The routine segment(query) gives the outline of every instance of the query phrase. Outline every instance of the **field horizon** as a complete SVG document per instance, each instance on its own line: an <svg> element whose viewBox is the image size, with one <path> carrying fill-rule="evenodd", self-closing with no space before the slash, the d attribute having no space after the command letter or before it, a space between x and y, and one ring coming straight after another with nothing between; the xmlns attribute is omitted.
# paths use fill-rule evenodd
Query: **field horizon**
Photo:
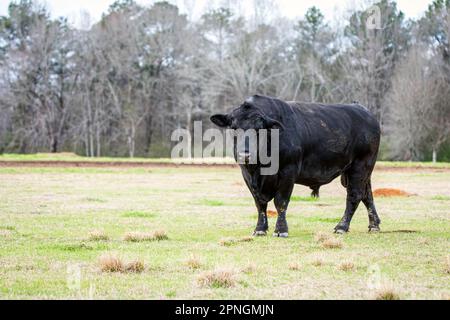
<svg viewBox="0 0 450 320"><path fill-rule="evenodd" d="M134 164L171 164L178 165L182 164L205 165L236 165L234 158L181 158L177 159L163 158L137 157L88 157L82 156L69 152L61 153L45 153L23 154L18 154L10 153L0 154L0 165L5 166L5 163L11 163L11 167L21 165L21 163L30 164L36 163L45 165L47 163L51 165L59 163L104 163L105 165L113 163L121 163L133 165ZM446 169L450 169L450 162L438 162L394 161L377 161L376 166L379 168L389 168Z"/></svg>

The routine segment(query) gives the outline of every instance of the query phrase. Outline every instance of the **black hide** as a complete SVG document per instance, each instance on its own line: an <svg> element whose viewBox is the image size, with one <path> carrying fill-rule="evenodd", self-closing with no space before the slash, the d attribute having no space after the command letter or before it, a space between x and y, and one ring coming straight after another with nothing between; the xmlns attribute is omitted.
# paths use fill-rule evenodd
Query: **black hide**
<svg viewBox="0 0 450 320"><path fill-rule="evenodd" d="M259 215L255 235L265 235L268 230L267 212L267 202L274 200L278 215L274 236L287 237L288 229L286 213L294 184L299 184L310 187L318 197L320 186L327 184L340 176L343 185L347 190L346 211L341 221L334 230L339 233L348 232L353 215L361 200L367 208L369 215L369 231L378 231L380 222L374 205L371 187L371 175L376 162L380 141L380 126L374 116L364 107L358 104L342 105L332 105L292 102L285 102L275 98L256 95L248 99L239 107L227 115L213 115L210 120L222 128L241 129L252 129L273 128L280 129L280 139L279 170L277 174L269 176L260 175L260 165L240 165L246 183L254 198Z"/></svg>

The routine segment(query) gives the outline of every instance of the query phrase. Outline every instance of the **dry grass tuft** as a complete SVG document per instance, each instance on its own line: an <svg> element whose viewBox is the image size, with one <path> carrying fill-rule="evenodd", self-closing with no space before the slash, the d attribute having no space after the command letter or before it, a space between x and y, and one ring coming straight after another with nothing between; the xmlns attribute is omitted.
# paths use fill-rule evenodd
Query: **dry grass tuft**
<svg viewBox="0 0 450 320"><path fill-rule="evenodd" d="M441 300L443 300L450 301L450 294L444 293L441 295Z"/></svg>
<svg viewBox="0 0 450 320"><path fill-rule="evenodd" d="M400 300L400 297L395 291L391 290L381 290L381 289L377 291L375 295L375 300Z"/></svg>
<svg viewBox="0 0 450 320"><path fill-rule="evenodd" d="M231 270L221 269L215 269L217 270L205 272L200 275L197 280L198 284L202 287L217 288L228 288L233 287L236 283L235 272Z"/></svg>
<svg viewBox="0 0 450 320"><path fill-rule="evenodd" d="M139 260L135 260L126 264L125 271L135 273L140 273L144 271L145 269L145 265L143 261Z"/></svg>
<svg viewBox="0 0 450 320"><path fill-rule="evenodd" d="M231 246L237 243L237 240L232 238L224 238L226 239L221 239L219 242L220 245L223 246L227 246L225 247Z"/></svg>
<svg viewBox="0 0 450 320"><path fill-rule="evenodd" d="M248 236L244 237L243 237L238 240L238 242L250 242L254 241L254 237Z"/></svg>
<svg viewBox="0 0 450 320"><path fill-rule="evenodd" d="M241 271L246 274L251 274L257 271L257 268L255 264L251 263L249 263L249 264L242 268Z"/></svg>
<svg viewBox="0 0 450 320"><path fill-rule="evenodd" d="M343 241L327 233L321 232L317 232L314 237L315 241L321 244L323 248L329 249L333 249L342 248L343 246Z"/></svg>
<svg viewBox="0 0 450 320"><path fill-rule="evenodd" d="M312 260L311 264L316 267L320 267L325 265L325 262L322 257L317 257Z"/></svg>
<svg viewBox="0 0 450 320"><path fill-rule="evenodd" d="M428 245L430 244L430 240L427 238L422 237L418 239L418 243L422 245Z"/></svg>
<svg viewBox="0 0 450 320"><path fill-rule="evenodd" d="M330 249L339 249L343 247L343 243L342 240L333 237L329 237L331 238L325 240L321 243L323 248Z"/></svg>
<svg viewBox="0 0 450 320"><path fill-rule="evenodd" d="M98 261L99 267L102 272L115 273L119 272L121 273L125 272L140 273L144 271L145 267L144 262L140 260L136 260L126 263L123 260L123 259L116 254L110 253L101 256Z"/></svg>
<svg viewBox="0 0 450 320"><path fill-rule="evenodd" d="M400 300L400 296L392 284L386 284L383 286L375 291L374 300Z"/></svg>
<svg viewBox="0 0 450 320"><path fill-rule="evenodd" d="M347 272L352 271L354 271L356 268L354 263L350 261L347 261L343 262L338 266L339 270Z"/></svg>
<svg viewBox="0 0 450 320"><path fill-rule="evenodd" d="M124 264L121 258L114 254L105 254L99 258L98 264L102 272L111 272L109 273L118 272L124 272L125 268Z"/></svg>
<svg viewBox="0 0 450 320"><path fill-rule="evenodd" d="M254 238L249 236L238 239L232 238L225 238L220 240L219 243L222 246L231 246L237 244L237 243L250 242L254 241Z"/></svg>
<svg viewBox="0 0 450 320"><path fill-rule="evenodd" d="M312 261L312 265L316 267L320 267L325 265L325 263L322 259L318 258Z"/></svg>
<svg viewBox="0 0 450 320"><path fill-rule="evenodd" d="M290 263L288 267L289 269L289 270L293 271L297 271L301 270L301 268L300 264L296 263Z"/></svg>
<svg viewBox="0 0 450 320"><path fill-rule="evenodd" d="M88 240L91 241L105 241L109 240L109 236L103 231L98 230L94 230L89 233Z"/></svg>
<svg viewBox="0 0 450 320"><path fill-rule="evenodd" d="M189 269L196 270L201 268L202 266L202 264L200 260L195 256L191 256L191 257L184 262L184 263Z"/></svg>
<svg viewBox="0 0 450 320"><path fill-rule="evenodd" d="M13 234L12 231L8 230L0 230L0 237L10 238L12 235Z"/></svg>
<svg viewBox="0 0 450 320"><path fill-rule="evenodd" d="M314 240L319 243L321 243L331 238L332 236L330 234L323 232L317 232L314 237Z"/></svg>
<svg viewBox="0 0 450 320"><path fill-rule="evenodd" d="M136 242L151 241L155 240L153 238L153 234L149 233L137 232L129 232L124 235L123 240L129 242Z"/></svg>
<svg viewBox="0 0 450 320"><path fill-rule="evenodd" d="M133 242L155 241L169 240L168 239L168 237L165 231L156 231L151 233L139 232L130 232L125 234L123 238L124 241Z"/></svg>
<svg viewBox="0 0 450 320"><path fill-rule="evenodd" d="M450 257L449 255L446 259L446 261L444 267L444 271L446 274L450 274Z"/></svg>
<svg viewBox="0 0 450 320"><path fill-rule="evenodd" d="M153 232L153 236L154 240L159 241L168 240L169 238L167 234L164 230L158 230Z"/></svg>

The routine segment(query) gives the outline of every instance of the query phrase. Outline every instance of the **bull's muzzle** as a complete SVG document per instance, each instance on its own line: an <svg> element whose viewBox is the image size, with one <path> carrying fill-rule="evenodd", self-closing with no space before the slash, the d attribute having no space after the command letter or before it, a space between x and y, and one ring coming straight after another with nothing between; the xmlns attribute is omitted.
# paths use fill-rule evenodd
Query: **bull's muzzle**
<svg viewBox="0 0 450 320"><path fill-rule="evenodd" d="M246 152L242 152L238 154L238 160L240 164L245 163L247 165L249 164L252 158L250 153Z"/></svg>

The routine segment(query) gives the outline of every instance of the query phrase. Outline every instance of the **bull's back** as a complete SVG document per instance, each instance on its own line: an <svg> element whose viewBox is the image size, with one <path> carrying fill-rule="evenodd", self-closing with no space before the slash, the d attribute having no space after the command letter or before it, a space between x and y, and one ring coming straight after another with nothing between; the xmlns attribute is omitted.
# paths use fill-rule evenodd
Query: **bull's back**
<svg viewBox="0 0 450 320"><path fill-rule="evenodd" d="M377 119L366 109L359 105L336 105L289 103L296 115L292 120L297 131L301 132L301 145L302 149L301 166L297 182L309 186L327 184L340 175L349 167L354 159L378 153L380 138L380 129Z"/></svg>
<svg viewBox="0 0 450 320"><path fill-rule="evenodd" d="M297 121L296 129L300 131L305 131L306 138L304 142L310 147L314 147L320 145L325 145L329 151L338 153L348 151L347 147L363 147L380 138L380 127L378 122L374 116L364 107L356 104L348 105L344 105L340 104L336 105L318 104L294 103L288 103L294 110L296 117L291 117L292 121Z"/></svg>

